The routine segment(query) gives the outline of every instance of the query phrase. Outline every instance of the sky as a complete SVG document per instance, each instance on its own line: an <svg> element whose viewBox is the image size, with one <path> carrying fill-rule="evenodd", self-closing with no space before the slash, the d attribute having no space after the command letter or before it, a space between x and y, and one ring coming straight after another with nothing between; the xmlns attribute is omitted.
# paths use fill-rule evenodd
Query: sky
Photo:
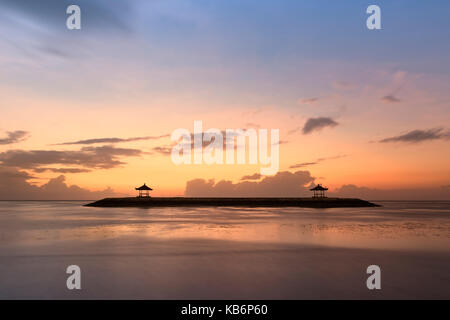
<svg viewBox="0 0 450 320"><path fill-rule="evenodd" d="M146 183L154 188L153 195L307 196L309 186L321 183L329 188L332 195L362 197L369 199L450 199L450 25L448 1L354 1L182 0L86 1L44 0L38 1L0 0L0 199L95 199L109 195L134 195L134 188ZM170 138L175 129L184 128L193 133L194 120L201 120L205 129L279 129L279 172L272 176L260 175L260 164L174 164L169 153L174 143ZM68 30L66 9L71 3L81 7L81 30ZM368 30L366 9L371 3L381 7L381 30Z"/></svg>

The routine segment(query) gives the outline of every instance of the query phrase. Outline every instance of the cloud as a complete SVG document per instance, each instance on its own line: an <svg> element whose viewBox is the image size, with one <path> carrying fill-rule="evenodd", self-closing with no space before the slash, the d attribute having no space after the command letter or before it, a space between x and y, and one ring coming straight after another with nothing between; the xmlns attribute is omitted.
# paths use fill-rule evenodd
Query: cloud
<svg viewBox="0 0 450 320"><path fill-rule="evenodd" d="M173 146L159 146L152 148L152 151L159 154L167 156L171 155L172 149Z"/></svg>
<svg viewBox="0 0 450 320"><path fill-rule="evenodd" d="M273 176L267 176L260 181L256 182L246 181L234 183L232 181L222 180L216 183L212 180L197 179L191 180L186 183L185 195L191 197L299 197L310 196L309 186L314 182L314 177L312 177L308 171L298 171L294 173L285 171L279 172Z"/></svg>
<svg viewBox="0 0 450 320"><path fill-rule="evenodd" d="M394 103L401 102L401 100L393 95L387 95L383 97L380 99L384 102L390 103Z"/></svg>
<svg viewBox="0 0 450 320"><path fill-rule="evenodd" d="M41 173L47 171L53 172L56 173L65 173L63 174L72 173L84 173L92 171L88 169L76 168L51 168L45 167L43 168L34 168L33 171L37 173Z"/></svg>
<svg viewBox="0 0 450 320"><path fill-rule="evenodd" d="M417 143L425 141L433 140L446 139L450 138L450 132L446 131L442 128L434 128L426 130L413 130L404 134L383 139L378 141L381 143L404 142L407 143Z"/></svg>
<svg viewBox="0 0 450 320"><path fill-rule="evenodd" d="M23 169L34 169L44 167L51 165L72 165L95 169L108 169L120 166L126 164L119 159L123 157L131 157L140 156L143 152L137 149L117 148L110 146L102 146L100 147L84 147L80 150L76 151L37 150L26 151L24 150L11 150L0 153L0 162L2 166L15 167Z"/></svg>
<svg viewBox="0 0 450 320"><path fill-rule="evenodd" d="M351 184L347 184L330 193L329 196L353 198L360 198L368 200L450 200L450 188L447 186L443 186L435 188L425 188L403 189L375 189L362 186L358 186Z"/></svg>
<svg viewBox="0 0 450 320"><path fill-rule="evenodd" d="M171 155L172 149L173 147L178 146L184 149L189 149L193 151L205 148L210 145L213 145L210 147L217 149L221 149L225 152L229 146L236 150L240 147L236 140L241 134L245 136L245 145L248 146L249 145L247 133L249 136L253 131L257 138L259 133L257 129L251 128L246 129L240 129L240 132L236 131L228 132L228 134L226 130L221 130L220 134L222 137L222 144L218 143L216 146L215 141L215 135L210 135L206 132L194 133L190 133L183 138L191 142L182 143L181 137L179 141L169 145L163 145L152 148L152 152L158 153L165 156ZM285 140L281 140L276 143L271 144L274 145L279 145L289 143L289 141ZM208 134L211 139L207 140ZM200 141L196 145L195 141ZM270 132L268 137L270 139Z"/></svg>
<svg viewBox="0 0 450 320"><path fill-rule="evenodd" d="M288 135L294 134L295 133L301 130L303 128L299 127L297 127L288 131Z"/></svg>
<svg viewBox="0 0 450 320"><path fill-rule="evenodd" d="M82 140L75 141L71 142L67 142L56 144L57 145L84 145L102 143L117 143L130 142L137 141L150 140L154 140L171 137L170 136L169 134L163 134L165 135L155 136L138 137L126 138L98 138Z"/></svg>
<svg viewBox="0 0 450 320"><path fill-rule="evenodd" d="M306 162L302 163L296 164L290 166L289 168L291 169L295 169L304 167L314 165L319 163L317 162Z"/></svg>
<svg viewBox="0 0 450 320"><path fill-rule="evenodd" d="M13 131L7 132L7 137L5 138L0 138L0 145L4 145L11 144L23 141L27 139L29 135L27 131L17 130L15 131Z"/></svg>
<svg viewBox="0 0 450 320"><path fill-rule="evenodd" d="M309 98L301 99L298 101L302 104L310 105L313 104L317 103L319 100L319 98L315 97L313 98Z"/></svg>
<svg viewBox="0 0 450 320"><path fill-rule="evenodd" d="M91 191L75 185L70 186L66 184L64 175L62 175L50 180L42 186L36 186L29 183L28 180L35 178L34 177L25 172L12 168L0 168L0 200L91 200L100 199L106 197L117 196L121 196L109 188L101 191Z"/></svg>
<svg viewBox="0 0 450 320"><path fill-rule="evenodd" d="M279 145L291 143L290 142L289 140L281 140L279 141L271 144L273 145L277 145L277 144Z"/></svg>
<svg viewBox="0 0 450 320"><path fill-rule="evenodd" d="M115 2L112 7L109 0L98 0L94 1L86 0L78 0L74 3L70 0L42 0L38 1L20 0L1 0L0 7L3 10L9 10L15 12L14 16L20 15L25 17L37 24L50 27L51 30L65 32L65 28L60 28L60 26L65 26L65 21L67 17L66 10L69 5L78 4L82 10L82 15L89 18L83 20L82 29L89 28L102 29L108 31L129 31L130 27L126 21L127 14L132 12L132 4L124 2Z"/></svg>
<svg viewBox="0 0 450 320"><path fill-rule="evenodd" d="M347 157L347 155L343 154L345 155L340 155L328 157L319 158L316 160L312 162L306 162L295 164L290 166L289 169L294 169L301 168L309 166L318 164L324 161L329 160L339 159L345 157Z"/></svg>
<svg viewBox="0 0 450 320"><path fill-rule="evenodd" d="M264 176L258 173L256 173L252 175L246 175L240 178L242 179L239 180L258 180L262 178Z"/></svg>
<svg viewBox="0 0 450 320"><path fill-rule="evenodd" d="M319 158L318 157L317 162L327 161L325 160L331 160L343 158L349 156L345 154L341 154L341 155L332 156L328 157Z"/></svg>
<svg viewBox="0 0 450 320"><path fill-rule="evenodd" d="M128 36L133 33L133 19L131 18L135 11L138 1L115 1L113 6L109 0L79 0L75 1L67 0L42 0L38 1L22 0L0 0L0 27L6 32L2 33L2 44L7 44L2 49L2 53L9 51L9 59L15 59L14 63L22 65L26 62L31 64L39 61L44 64L48 61L77 61L78 68L83 68L83 63L79 63L84 58L88 60L101 50L106 47L104 43L98 44L94 50L92 44L95 39L121 36ZM81 7L81 31L69 31L66 27L66 20L68 16L66 10L72 3ZM33 68L27 68L27 76L34 77ZM41 75L39 79L46 80L46 76Z"/></svg>
<svg viewBox="0 0 450 320"><path fill-rule="evenodd" d="M309 118L304 125L303 129L302 130L303 134L308 134L314 131L317 131L322 129L326 127L334 127L338 125L338 123L331 118L327 117L320 117L316 118Z"/></svg>

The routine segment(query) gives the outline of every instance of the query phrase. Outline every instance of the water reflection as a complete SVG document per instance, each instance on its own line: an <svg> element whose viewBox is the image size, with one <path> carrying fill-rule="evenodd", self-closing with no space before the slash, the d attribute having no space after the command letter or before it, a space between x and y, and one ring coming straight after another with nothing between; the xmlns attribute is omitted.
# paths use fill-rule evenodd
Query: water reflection
<svg viewBox="0 0 450 320"><path fill-rule="evenodd" d="M29 246L69 241L93 241L109 239L132 238L154 240L171 240L192 239L221 240L260 243L275 243L357 248L450 250L450 202L384 202L382 208L349 208L327 209L287 208L157 208L150 209L130 208L92 208L82 207L80 202L25 202L3 201L0 204L0 246Z"/></svg>

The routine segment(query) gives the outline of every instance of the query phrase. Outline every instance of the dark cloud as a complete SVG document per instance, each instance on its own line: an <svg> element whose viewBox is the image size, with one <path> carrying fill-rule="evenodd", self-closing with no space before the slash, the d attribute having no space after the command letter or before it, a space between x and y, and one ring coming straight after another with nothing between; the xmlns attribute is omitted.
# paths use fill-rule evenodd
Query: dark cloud
<svg viewBox="0 0 450 320"><path fill-rule="evenodd" d="M267 176L260 181L256 182L246 181L234 183L232 181L222 180L216 183L212 180L197 179L188 181L186 185L185 195L191 197L302 197L310 195L309 187L314 181L314 177L312 177L308 171L298 171L294 173L286 172L279 172L273 176Z"/></svg>
<svg viewBox="0 0 450 320"><path fill-rule="evenodd" d="M80 150L74 151L39 150L33 150L29 151L21 150L11 150L0 153L0 162L2 166L17 167L23 169L34 169L44 167L51 165L72 165L95 169L110 169L125 164L125 163L119 160L123 157L132 157L141 155L142 151L136 149L120 148L116 148L112 146L102 146L100 147L85 147Z"/></svg>
<svg viewBox="0 0 450 320"><path fill-rule="evenodd" d="M34 178L34 177L25 172L12 168L0 168L0 200L91 200L100 199L106 197L117 196L121 196L109 188L101 191L91 191L75 185L69 186L65 183L65 177L62 175L50 180L42 186L36 186L27 181Z"/></svg>
<svg viewBox="0 0 450 320"><path fill-rule="evenodd" d="M252 175L247 175L243 176L240 180L258 180L262 178L264 176L258 173L256 173Z"/></svg>
<svg viewBox="0 0 450 320"><path fill-rule="evenodd" d="M84 145L102 143L115 143L132 142L137 141L154 140L171 137L170 136L169 134L163 134L165 135L155 136L136 137L128 138L98 138L82 140L75 141L71 142L66 142L55 145Z"/></svg>
<svg viewBox="0 0 450 320"><path fill-rule="evenodd" d="M402 101L393 95L387 95L381 98L381 100L385 102L392 103L396 103Z"/></svg>
<svg viewBox="0 0 450 320"><path fill-rule="evenodd" d="M417 143L425 141L433 140L446 139L450 138L450 132L446 131L442 128L434 128L426 130L413 130L404 134L383 139L378 142L383 143L402 142L409 143Z"/></svg>
<svg viewBox="0 0 450 320"><path fill-rule="evenodd" d="M20 130L16 130L16 131L7 132L7 137L5 138L0 138L0 145L4 145L11 144L26 140L26 139L29 135L28 132Z"/></svg>
<svg viewBox="0 0 450 320"><path fill-rule="evenodd" d="M308 134L314 131L317 131L322 129L326 127L333 127L338 125L338 123L331 118L327 117L319 117L317 118L309 118L304 125L302 130L303 134Z"/></svg>
<svg viewBox="0 0 450 320"><path fill-rule="evenodd" d="M353 198L360 198L368 200L450 200L450 188L444 186L433 188L423 188L401 189L377 189L353 185L352 183L341 187L333 192L329 192L329 196Z"/></svg>

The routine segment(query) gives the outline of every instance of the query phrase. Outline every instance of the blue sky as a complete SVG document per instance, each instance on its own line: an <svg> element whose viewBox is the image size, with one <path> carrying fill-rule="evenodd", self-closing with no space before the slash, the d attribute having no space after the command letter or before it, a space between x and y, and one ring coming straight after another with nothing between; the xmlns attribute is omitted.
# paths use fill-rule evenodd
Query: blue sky
<svg viewBox="0 0 450 320"><path fill-rule="evenodd" d="M0 34L3 40L8 43L11 56L23 55L25 51L40 51L38 55L56 56L61 59L86 60L95 55L122 61L128 60L141 63L143 68L204 70L221 68L233 70L233 75L217 75L212 78L202 74L193 74L200 85L215 82L226 85L234 83L252 90L269 89L289 90L290 82L295 87L302 74L311 74L318 64L332 64L337 67L342 63L377 68L388 67L422 73L449 74L450 30L448 15L450 8L448 1L287 1L249 0L207 1L201 0L189 1L173 0L147 1L138 0L130 1L68 1L46 0L42 1L2 0L0 6L3 12L1 25L8 30ZM76 32L65 30L65 7L73 2L82 7L83 29ZM378 4L382 10L382 31L368 31L365 26L366 15L365 10L369 4ZM266 82L269 77L276 87ZM310 80L306 79L302 84L307 85ZM122 46L127 50L116 50Z"/></svg>

